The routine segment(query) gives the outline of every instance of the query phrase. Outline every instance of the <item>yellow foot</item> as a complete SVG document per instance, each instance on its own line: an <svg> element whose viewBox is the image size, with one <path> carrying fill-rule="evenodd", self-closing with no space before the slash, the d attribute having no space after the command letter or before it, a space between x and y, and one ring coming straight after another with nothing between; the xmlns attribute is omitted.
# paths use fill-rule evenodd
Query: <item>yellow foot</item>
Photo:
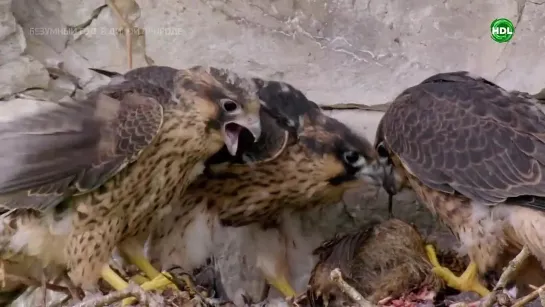
<svg viewBox="0 0 545 307"><path fill-rule="evenodd" d="M165 272L161 273L148 261L146 257L142 255L139 248L130 249L130 245L121 247L122 255L129 263L133 263L135 265L147 276L148 280L144 281L141 277L137 277L144 283L138 283L143 287L145 283L151 289L156 289L161 290L165 288L171 288L175 290L178 290L175 284L171 281L169 285L159 287L156 285L163 285L165 282L165 280L172 280L170 273Z"/></svg>
<svg viewBox="0 0 545 307"><path fill-rule="evenodd" d="M281 276L275 279L271 278L267 278L268 283L279 291L287 298L291 298L296 296L296 294L294 290L284 276Z"/></svg>
<svg viewBox="0 0 545 307"><path fill-rule="evenodd" d="M108 266L105 266L102 270L101 274L102 278L116 290L119 291L124 289L130 285L127 282ZM134 297L130 297L125 299L122 302L122 306L127 306L132 304L137 301Z"/></svg>
<svg viewBox="0 0 545 307"><path fill-rule="evenodd" d="M142 276L135 276L136 278L136 282L141 282L140 285L145 291L152 290L170 288L177 289L175 285L171 282L170 278L173 278L167 273L164 274L166 275L160 274L157 277L150 281L146 278ZM114 271L108 266L105 266L101 274L103 279L109 284L116 290L119 291L125 289L129 284ZM127 306L132 304L136 302L136 298L132 297L128 297L122 301L122 306Z"/></svg>
<svg viewBox="0 0 545 307"><path fill-rule="evenodd" d="M146 291L153 290L163 290L167 288L171 288L175 290L178 290L175 284L172 283L171 278L172 278L169 273L158 274L160 275L151 280L146 280L148 279L142 276L139 276L140 281L144 281L143 283L139 284L142 289ZM136 302L136 298L130 297L122 300L122 306L127 306L132 304Z"/></svg>
<svg viewBox="0 0 545 307"><path fill-rule="evenodd" d="M149 282L150 280L144 276L139 274L133 275L130 279L137 284L140 285L144 284L145 282Z"/></svg>
<svg viewBox="0 0 545 307"><path fill-rule="evenodd" d="M151 280L143 283L141 286L144 290L163 290L168 288L176 290L179 290L176 286L172 281L173 277L169 274L171 273L163 272Z"/></svg>
<svg viewBox="0 0 545 307"><path fill-rule="evenodd" d="M462 291L472 291L477 293L483 297L491 292L481 284L478 278L478 272L477 265L473 262L470 263L462 275L458 277L449 269L440 265L434 248L432 245L426 245L426 253L433 267L432 271L441 278L446 281L449 287Z"/></svg>
<svg viewBox="0 0 545 307"><path fill-rule="evenodd" d="M112 269L108 266L107 265L102 269L101 273L101 277L113 288L118 291L122 290L129 286L129 284Z"/></svg>
<svg viewBox="0 0 545 307"><path fill-rule="evenodd" d="M186 290L189 292L190 296L193 296L197 294L201 294L202 295L203 294L199 292L192 278L189 274L185 273L180 273L182 274L176 274L178 279L182 281L185 285Z"/></svg>

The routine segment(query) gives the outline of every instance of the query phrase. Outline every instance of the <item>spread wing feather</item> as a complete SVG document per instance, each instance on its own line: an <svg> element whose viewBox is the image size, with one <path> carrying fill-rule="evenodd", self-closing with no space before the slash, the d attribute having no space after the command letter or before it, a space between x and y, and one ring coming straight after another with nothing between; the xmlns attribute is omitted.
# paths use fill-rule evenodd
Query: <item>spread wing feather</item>
<svg viewBox="0 0 545 307"><path fill-rule="evenodd" d="M532 97L509 92L486 80L469 76L467 72L457 72L434 75L420 84L406 90L398 96L383 118L382 128L387 145L400 159L408 171L428 186L449 193L457 192L474 200L492 204L523 198L528 199L545 197L545 115ZM544 205L537 205L544 209Z"/></svg>
<svg viewBox="0 0 545 307"><path fill-rule="evenodd" d="M135 160L140 152L151 143L162 124L163 110L161 104L154 98L131 91L132 84L121 85L92 94L89 99L76 103L59 103L45 102L36 113L22 117L16 117L0 123L0 179L0 205L7 208L32 208L41 210L57 204L66 197L76 193L82 193L96 188L121 170L129 163ZM112 94L113 98L104 93Z"/></svg>

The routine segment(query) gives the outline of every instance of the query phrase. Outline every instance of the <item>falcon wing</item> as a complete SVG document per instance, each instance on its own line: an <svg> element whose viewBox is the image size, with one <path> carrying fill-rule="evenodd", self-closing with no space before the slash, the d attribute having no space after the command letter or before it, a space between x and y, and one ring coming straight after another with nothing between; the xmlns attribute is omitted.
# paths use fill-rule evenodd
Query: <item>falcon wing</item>
<svg viewBox="0 0 545 307"><path fill-rule="evenodd" d="M31 208L41 210L57 204L67 197L75 193L83 193L98 187L137 158L139 153L151 143L161 126L163 118L163 109L156 99L131 91L131 84L125 84L109 89L113 91L101 90L91 95L89 99L82 102L68 104L44 102L37 105L38 111L33 114L13 117L0 122L0 180L0 205L6 208ZM7 107L0 113L5 114L10 112Z"/></svg>
<svg viewBox="0 0 545 307"><path fill-rule="evenodd" d="M536 201L526 204L545 210L545 203L538 200L545 195L545 181L542 176L545 172L545 114L535 105L536 100L511 93L484 79L471 77L465 72L456 72L436 75L400 94L384 116L382 126L385 141L393 154L397 155L408 172L415 176L424 184L432 188L448 193L459 193L474 200L490 204L524 199Z"/></svg>
<svg viewBox="0 0 545 307"><path fill-rule="evenodd" d="M169 90L173 88L173 80L178 71L177 69L165 66L147 66L133 69L124 74L124 75L117 72L93 68L88 68L91 70L108 77L111 78L110 84L117 84L127 80L134 81L138 81L161 88Z"/></svg>

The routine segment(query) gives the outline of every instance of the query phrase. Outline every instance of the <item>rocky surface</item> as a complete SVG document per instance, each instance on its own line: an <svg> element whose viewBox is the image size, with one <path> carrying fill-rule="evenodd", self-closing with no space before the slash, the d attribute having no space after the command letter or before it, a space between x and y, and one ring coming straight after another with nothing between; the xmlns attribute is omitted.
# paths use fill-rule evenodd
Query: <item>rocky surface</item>
<svg viewBox="0 0 545 307"><path fill-rule="evenodd" d="M545 86L545 2L541 0L488 0L478 1L388 0L384 1L360 0L116 0L116 4L127 20L137 28L131 31L134 68L152 63L182 68L199 63L230 68L240 72L267 78L284 80L303 90L311 99L321 104L352 103L374 104L389 101L402 90L437 72L452 70L468 70L491 79L508 89L536 92ZM103 68L123 72L127 70L125 39L120 28L122 24L102 0L0 0L0 98L30 95L44 99L72 99L108 80L86 69L90 67ZM340 204L302 218L304 224L320 225L321 238L341 229L351 228L374 217L383 218L386 211L386 197L381 192L378 196L359 190L347 194L345 205ZM413 194L407 192L397 198L395 209L396 215L417 223L422 230L447 245L453 241L449 236L437 236L436 225L425 209L415 201ZM331 111L332 115L372 140L381 113L364 111ZM517 26L513 40L506 44L495 43L490 36L490 22L499 17L509 18Z"/></svg>

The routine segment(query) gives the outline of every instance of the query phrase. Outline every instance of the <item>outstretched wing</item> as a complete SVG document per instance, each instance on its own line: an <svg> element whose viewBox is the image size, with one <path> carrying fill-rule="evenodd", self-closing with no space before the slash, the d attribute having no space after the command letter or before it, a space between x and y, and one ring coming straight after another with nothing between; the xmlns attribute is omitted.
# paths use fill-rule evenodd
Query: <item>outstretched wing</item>
<svg viewBox="0 0 545 307"><path fill-rule="evenodd" d="M420 84L406 90L398 96L383 118L381 124L387 146L401 160L407 171L415 176L424 184L432 188L448 193L459 193L474 200L491 204L507 201L523 201L521 204L545 209L545 205L540 200L545 194L545 115L537 105L534 98L508 92L485 79L472 77L466 71L434 75Z"/></svg>
<svg viewBox="0 0 545 307"><path fill-rule="evenodd" d="M41 210L57 204L66 197L76 193L83 193L98 187L134 160L143 149L151 143L161 126L163 118L163 109L155 98L131 91L131 84L123 84L112 88L92 94L89 99L76 103L63 103L39 102L36 113L13 117L3 116L0 122L0 199L0 206L7 208L31 208ZM2 115L9 114L8 107L0 106ZM25 108L23 104L16 108Z"/></svg>

